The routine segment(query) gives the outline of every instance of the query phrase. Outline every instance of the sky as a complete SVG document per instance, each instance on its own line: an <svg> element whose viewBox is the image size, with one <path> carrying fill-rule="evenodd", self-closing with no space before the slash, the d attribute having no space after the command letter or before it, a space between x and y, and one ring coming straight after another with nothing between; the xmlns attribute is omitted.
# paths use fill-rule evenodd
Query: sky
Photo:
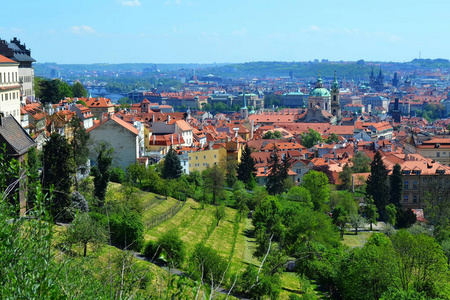
<svg viewBox="0 0 450 300"><path fill-rule="evenodd" d="M333 61L354 61L358 60L403 62L418 58L420 53L421 58L450 58L450 1L380 0L373 1L355 0L329 1L277 0L96 0L17 0L3 2L1 6L0 38L8 41L17 36L30 49L32 56L38 63L53 62L61 64L121 63L233 63L260 61L303 61L327 59Z"/></svg>

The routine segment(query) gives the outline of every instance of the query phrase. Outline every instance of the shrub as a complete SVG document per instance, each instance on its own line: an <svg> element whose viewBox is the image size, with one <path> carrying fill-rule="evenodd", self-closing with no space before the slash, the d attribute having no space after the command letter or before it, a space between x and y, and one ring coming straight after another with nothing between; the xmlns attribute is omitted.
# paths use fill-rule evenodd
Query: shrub
<svg viewBox="0 0 450 300"><path fill-rule="evenodd" d="M112 169L110 175L110 181L113 182L118 183L122 183L125 181L126 175L122 168L118 167L115 167L117 168Z"/></svg>
<svg viewBox="0 0 450 300"><path fill-rule="evenodd" d="M179 233L176 229L172 229L161 236L158 240L157 244L161 247L161 251L165 254L168 261L176 267L181 265L183 263L185 256L185 248L183 243L181 240Z"/></svg>
<svg viewBox="0 0 450 300"><path fill-rule="evenodd" d="M148 259L153 260L158 258L161 252L161 247L154 241L148 241L144 246L142 252L143 255Z"/></svg>
<svg viewBox="0 0 450 300"><path fill-rule="evenodd" d="M111 243L121 248L139 249L142 243L144 230L144 225L141 217L138 213L131 211L126 211L124 212L114 213L110 215L110 231Z"/></svg>

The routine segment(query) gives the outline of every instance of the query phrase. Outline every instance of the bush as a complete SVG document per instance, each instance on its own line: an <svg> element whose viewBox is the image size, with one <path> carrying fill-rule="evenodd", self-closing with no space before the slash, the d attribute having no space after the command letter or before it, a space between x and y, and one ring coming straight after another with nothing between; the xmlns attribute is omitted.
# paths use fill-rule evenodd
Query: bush
<svg viewBox="0 0 450 300"><path fill-rule="evenodd" d="M110 227L110 231L111 243L121 248L138 249L141 247L143 239L144 227L141 216L137 213L132 211L124 211L126 212L115 213L111 214L109 219Z"/></svg>
<svg viewBox="0 0 450 300"><path fill-rule="evenodd" d="M185 256L185 248L183 243L181 240L179 233L176 229L172 229L164 234L159 238L157 243L161 248L161 252L165 254L167 259L172 265L176 267L181 266L184 260Z"/></svg>
<svg viewBox="0 0 450 300"><path fill-rule="evenodd" d="M146 258L151 260L158 259L159 256L161 252L161 249L155 241L148 241L144 246L142 252L142 253Z"/></svg>
<svg viewBox="0 0 450 300"><path fill-rule="evenodd" d="M110 175L110 181L113 182L118 183L122 183L125 181L126 177L126 175L124 171L119 167L115 167L117 168L112 169Z"/></svg>
<svg viewBox="0 0 450 300"><path fill-rule="evenodd" d="M217 283L226 275L227 267L227 261L216 252L215 250L200 243L201 244L197 244L194 251L190 262L193 268L193 272L198 278L202 278L205 282L209 282L213 280Z"/></svg>

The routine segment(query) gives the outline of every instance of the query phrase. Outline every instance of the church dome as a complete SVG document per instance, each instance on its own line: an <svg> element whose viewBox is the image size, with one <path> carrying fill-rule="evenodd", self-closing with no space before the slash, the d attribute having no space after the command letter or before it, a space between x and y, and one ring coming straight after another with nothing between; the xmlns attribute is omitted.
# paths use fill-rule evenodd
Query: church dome
<svg viewBox="0 0 450 300"><path fill-rule="evenodd" d="M329 97L331 96L329 91L325 88L323 86L321 77L319 76L316 85L316 87L309 93L309 97Z"/></svg>
<svg viewBox="0 0 450 300"><path fill-rule="evenodd" d="M316 88L312 90L309 94L309 97L329 97L331 96L329 91L325 88L321 87L323 88Z"/></svg>

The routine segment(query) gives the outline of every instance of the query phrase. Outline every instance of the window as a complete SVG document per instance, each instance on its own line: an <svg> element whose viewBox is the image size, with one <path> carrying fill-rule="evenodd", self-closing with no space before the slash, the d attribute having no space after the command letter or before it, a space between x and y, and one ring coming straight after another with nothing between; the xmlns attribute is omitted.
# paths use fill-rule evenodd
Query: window
<svg viewBox="0 0 450 300"><path fill-rule="evenodd" d="M404 197L404 203L408 203L408 197L406 194Z"/></svg>
<svg viewBox="0 0 450 300"><path fill-rule="evenodd" d="M214 155L215 160L217 157L217 155Z"/></svg>
<svg viewBox="0 0 450 300"><path fill-rule="evenodd" d="M413 198L413 203L417 203L417 195L414 195Z"/></svg>
<svg viewBox="0 0 450 300"><path fill-rule="evenodd" d="M204 159L206 159L206 156L204 156Z"/></svg>
<svg viewBox="0 0 450 300"><path fill-rule="evenodd" d="M408 190L409 184L408 180L407 182L406 180L404 183L404 189L407 190Z"/></svg>
<svg viewBox="0 0 450 300"><path fill-rule="evenodd" d="M191 160L191 157L189 157L189 160Z"/></svg>
<svg viewBox="0 0 450 300"><path fill-rule="evenodd" d="M417 181L414 181L413 184L413 189L417 189L418 188Z"/></svg>
<svg viewBox="0 0 450 300"><path fill-rule="evenodd" d="M196 160L198 160L198 156L196 156Z"/></svg>
<svg viewBox="0 0 450 300"><path fill-rule="evenodd" d="M438 157L440 157L440 152L437 152L436 155Z"/></svg>

